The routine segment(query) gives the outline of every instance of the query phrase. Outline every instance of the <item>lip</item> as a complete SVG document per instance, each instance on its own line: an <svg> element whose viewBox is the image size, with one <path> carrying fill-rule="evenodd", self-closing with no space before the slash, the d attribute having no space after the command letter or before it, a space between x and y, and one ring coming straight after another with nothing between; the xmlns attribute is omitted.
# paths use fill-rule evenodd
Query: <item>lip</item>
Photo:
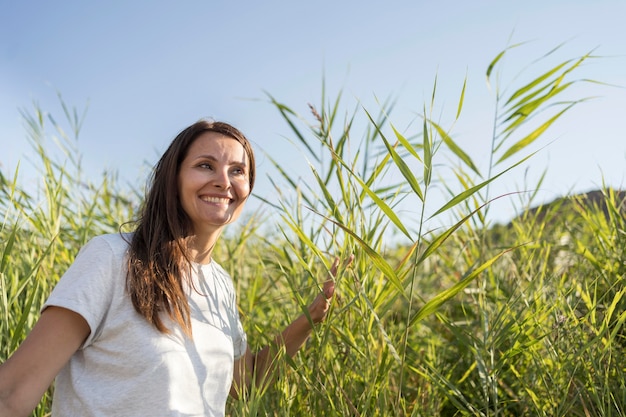
<svg viewBox="0 0 626 417"><path fill-rule="evenodd" d="M217 204L229 204L232 202L232 198L225 196L207 195L203 195L199 197L203 202Z"/></svg>

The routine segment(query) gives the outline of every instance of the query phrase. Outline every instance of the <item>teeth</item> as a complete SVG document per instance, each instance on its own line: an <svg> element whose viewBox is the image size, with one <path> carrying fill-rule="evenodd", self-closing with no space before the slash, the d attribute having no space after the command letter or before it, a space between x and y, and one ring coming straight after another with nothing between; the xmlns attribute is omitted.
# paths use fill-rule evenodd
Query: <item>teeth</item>
<svg viewBox="0 0 626 417"><path fill-rule="evenodd" d="M229 203L230 199L226 198L214 197L202 197L202 200L206 202L212 203L225 204Z"/></svg>

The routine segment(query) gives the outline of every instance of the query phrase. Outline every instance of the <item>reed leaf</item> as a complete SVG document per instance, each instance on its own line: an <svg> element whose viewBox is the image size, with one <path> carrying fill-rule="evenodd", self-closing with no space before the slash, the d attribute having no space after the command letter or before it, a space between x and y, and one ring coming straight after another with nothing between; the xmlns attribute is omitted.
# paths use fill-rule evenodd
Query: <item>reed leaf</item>
<svg viewBox="0 0 626 417"><path fill-rule="evenodd" d="M489 64L487 68L486 74L487 84L490 85L490 81L491 75L498 62L501 60L507 51L508 48L497 54L496 56Z"/></svg>
<svg viewBox="0 0 626 417"><path fill-rule="evenodd" d="M443 128L438 124L431 120L428 120L428 123L432 125L436 129L438 133L441 137L443 141L450 150L474 172L480 176L482 176L479 170L469 155L462 150Z"/></svg>
<svg viewBox="0 0 626 417"><path fill-rule="evenodd" d="M370 114L367 110L364 110L370 120L375 127L378 131L380 136L384 143L391 158L399 169L402 174L409 184L411 188L421 201L424 201L424 197L420 187L419 183L404 160L400 156L395 149L395 146L392 146L381 131L378 125L374 124L374 121ZM410 144L405 141L405 142L410 148Z"/></svg>
<svg viewBox="0 0 626 417"><path fill-rule="evenodd" d="M464 191L452 198L449 202L445 204L432 215L429 217L433 218L451 208L464 201L489 184L494 181L502 175L509 171L518 166L533 156L537 152L535 152L525 157L513 165L507 168L491 178L483 182Z"/></svg>
<svg viewBox="0 0 626 417"><path fill-rule="evenodd" d="M467 73L466 75L463 83L462 90L460 96L456 114L455 119L458 120L461 114L465 98L465 94L467 85Z"/></svg>
<svg viewBox="0 0 626 417"><path fill-rule="evenodd" d="M512 101L525 94L532 89L540 85L540 84L569 63L572 60L568 60L559 64L550 70L541 75L530 82L524 86L515 91L504 104L507 105L511 103ZM562 75L558 78L562 79ZM557 83L549 83L552 84L559 84Z"/></svg>
<svg viewBox="0 0 626 417"><path fill-rule="evenodd" d="M0 273L4 273L7 269L7 264L9 261L9 256L15 243L17 231L18 231L18 222L16 221L4 243L4 246L2 252L2 258L0 264ZM4 222L2 228L4 232Z"/></svg>
<svg viewBox="0 0 626 417"><path fill-rule="evenodd" d="M309 209L313 212L331 222L340 228L354 239L365 252L378 270L382 272L387 279L394 285L400 294L404 295L404 288L401 281L398 278L395 271L381 255L364 240L353 231L344 225L312 209Z"/></svg>
<svg viewBox="0 0 626 417"><path fill-rule="evenodd" d="M409 153L413 156L421 163L423 163L423 161L421 157L416 150L417 146L412 145L395 127L392 123L391 127L397 139Z"/></svg>
<svg viewBox="0 0 626 417"><path fill-rule="evenodd" d="M319 175L316 169L311 165L310 168L313 173L324 196L329 208L329 210L332 214L340 223L344 223L344 220L340 210L338 207L326 185Z"/></svg>
<svg viewBox="0 0 626 417"><path fill-rule="evenodd" d="M281 115L285 121L289 126L291 130L314 158L316 158L316 162L320 162L316 155L317 155L314 151L310 146L308 142L292 120L290 116L298 116L295 112L284 104L278 102L273 96L268 93L265 94L269 97L271 102L278 110Z"/></svg>
<svg viewBox="0 0 626 417"><path fill-rule="evenodd" d="M437 310L440 306L453 297L466 287L473 281L484 271L493 265L496 260L509 251L508 249L499 253L468 273L461 281L441 292L436 296L430 300L416 312L414 316L410 319L409 326L411 327L423 319Z"/></svg>
<svg viewBox="0 0 626 417"><path fill-rule="evenodd" d="M433 156L431 139L428 133L428 128L426 119L424 119L423 126L423 146L424 158L423 156L424 164L424 187L427 188L429 187L432 175L433 168L432 163Z"/></svg>
<svg viewBox="0 0 626 417"><path fill-rule="evenodd" d="M564 109L559 112L553 116L532 132L511 146L508 150L504 152L502 156L497 160L496 165L502 162L510 157L514 155L534 142L557 120L568 110L573 107L574 103L572 103Z"/></svg>
<svg viewBox="0 0 626 417"><path fill-rule="evenodd" d="M368 195L374 202L384 213L395 226L408 238L412 240L409 232L394 211L389 207L385 201L378 196L376 192L371 189L366 182L365 182L357 175L353 172L351 168L347 165L343 159L338 159L339 163L349 172L354 180L356 180L363 189L364 193Z"/></svg>

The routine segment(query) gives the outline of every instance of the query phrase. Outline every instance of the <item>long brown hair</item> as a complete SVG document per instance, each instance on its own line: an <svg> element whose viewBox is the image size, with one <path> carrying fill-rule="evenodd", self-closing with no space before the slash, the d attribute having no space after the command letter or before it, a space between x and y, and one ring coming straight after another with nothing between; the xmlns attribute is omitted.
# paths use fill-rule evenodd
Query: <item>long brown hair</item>
<svg viewBox="0 0 626 417"><path fill-rule="evenodd" d="M161 314L165 312L175 323L179 324L185 334L191 337L190 310L185 290L190 269L191 263L188 255L187 238L191 232L191 221L181 206L178 194L178 176L181 164L193 142L205 132L215 132L234 139L241 143L249 159L249 182L251 191L255 180L255 160L251 145L247 139L239 130L227 123L205 120L201 120L179 132L154 168L146 197L141 208L135 231L130 242L126 283L134 308L161 332L166 333L170 331L162 320Z"/></svg>

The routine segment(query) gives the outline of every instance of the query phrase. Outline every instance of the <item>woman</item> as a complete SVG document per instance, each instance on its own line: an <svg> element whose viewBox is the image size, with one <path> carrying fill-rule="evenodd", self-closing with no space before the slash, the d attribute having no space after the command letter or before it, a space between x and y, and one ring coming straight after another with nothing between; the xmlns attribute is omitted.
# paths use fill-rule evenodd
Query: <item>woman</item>
<svg viewBox="0 0 626 417"><path fill-rule="evenodd" d="M202 120L183 130L174 140L158 162L134 233L98 236L83 247L44 305L38 322L18 349L0 368L0 417L28 416L55 378L52 416L224 416L227 394L236 396L252 382L262 384L270 377L273 354L282 347L291 357L300 349L312 331L309 318L315 323L324 320L334 291L334 284L329 280L309 308L309 314L300 316L277 337L274 345L255 353L250 352L237 310L232 279L212 258L213 249L224 227L238 218L254 185L255 163L252 148L243 134L229 124ZM336 274L336 260L330 273Z"/></svg>

